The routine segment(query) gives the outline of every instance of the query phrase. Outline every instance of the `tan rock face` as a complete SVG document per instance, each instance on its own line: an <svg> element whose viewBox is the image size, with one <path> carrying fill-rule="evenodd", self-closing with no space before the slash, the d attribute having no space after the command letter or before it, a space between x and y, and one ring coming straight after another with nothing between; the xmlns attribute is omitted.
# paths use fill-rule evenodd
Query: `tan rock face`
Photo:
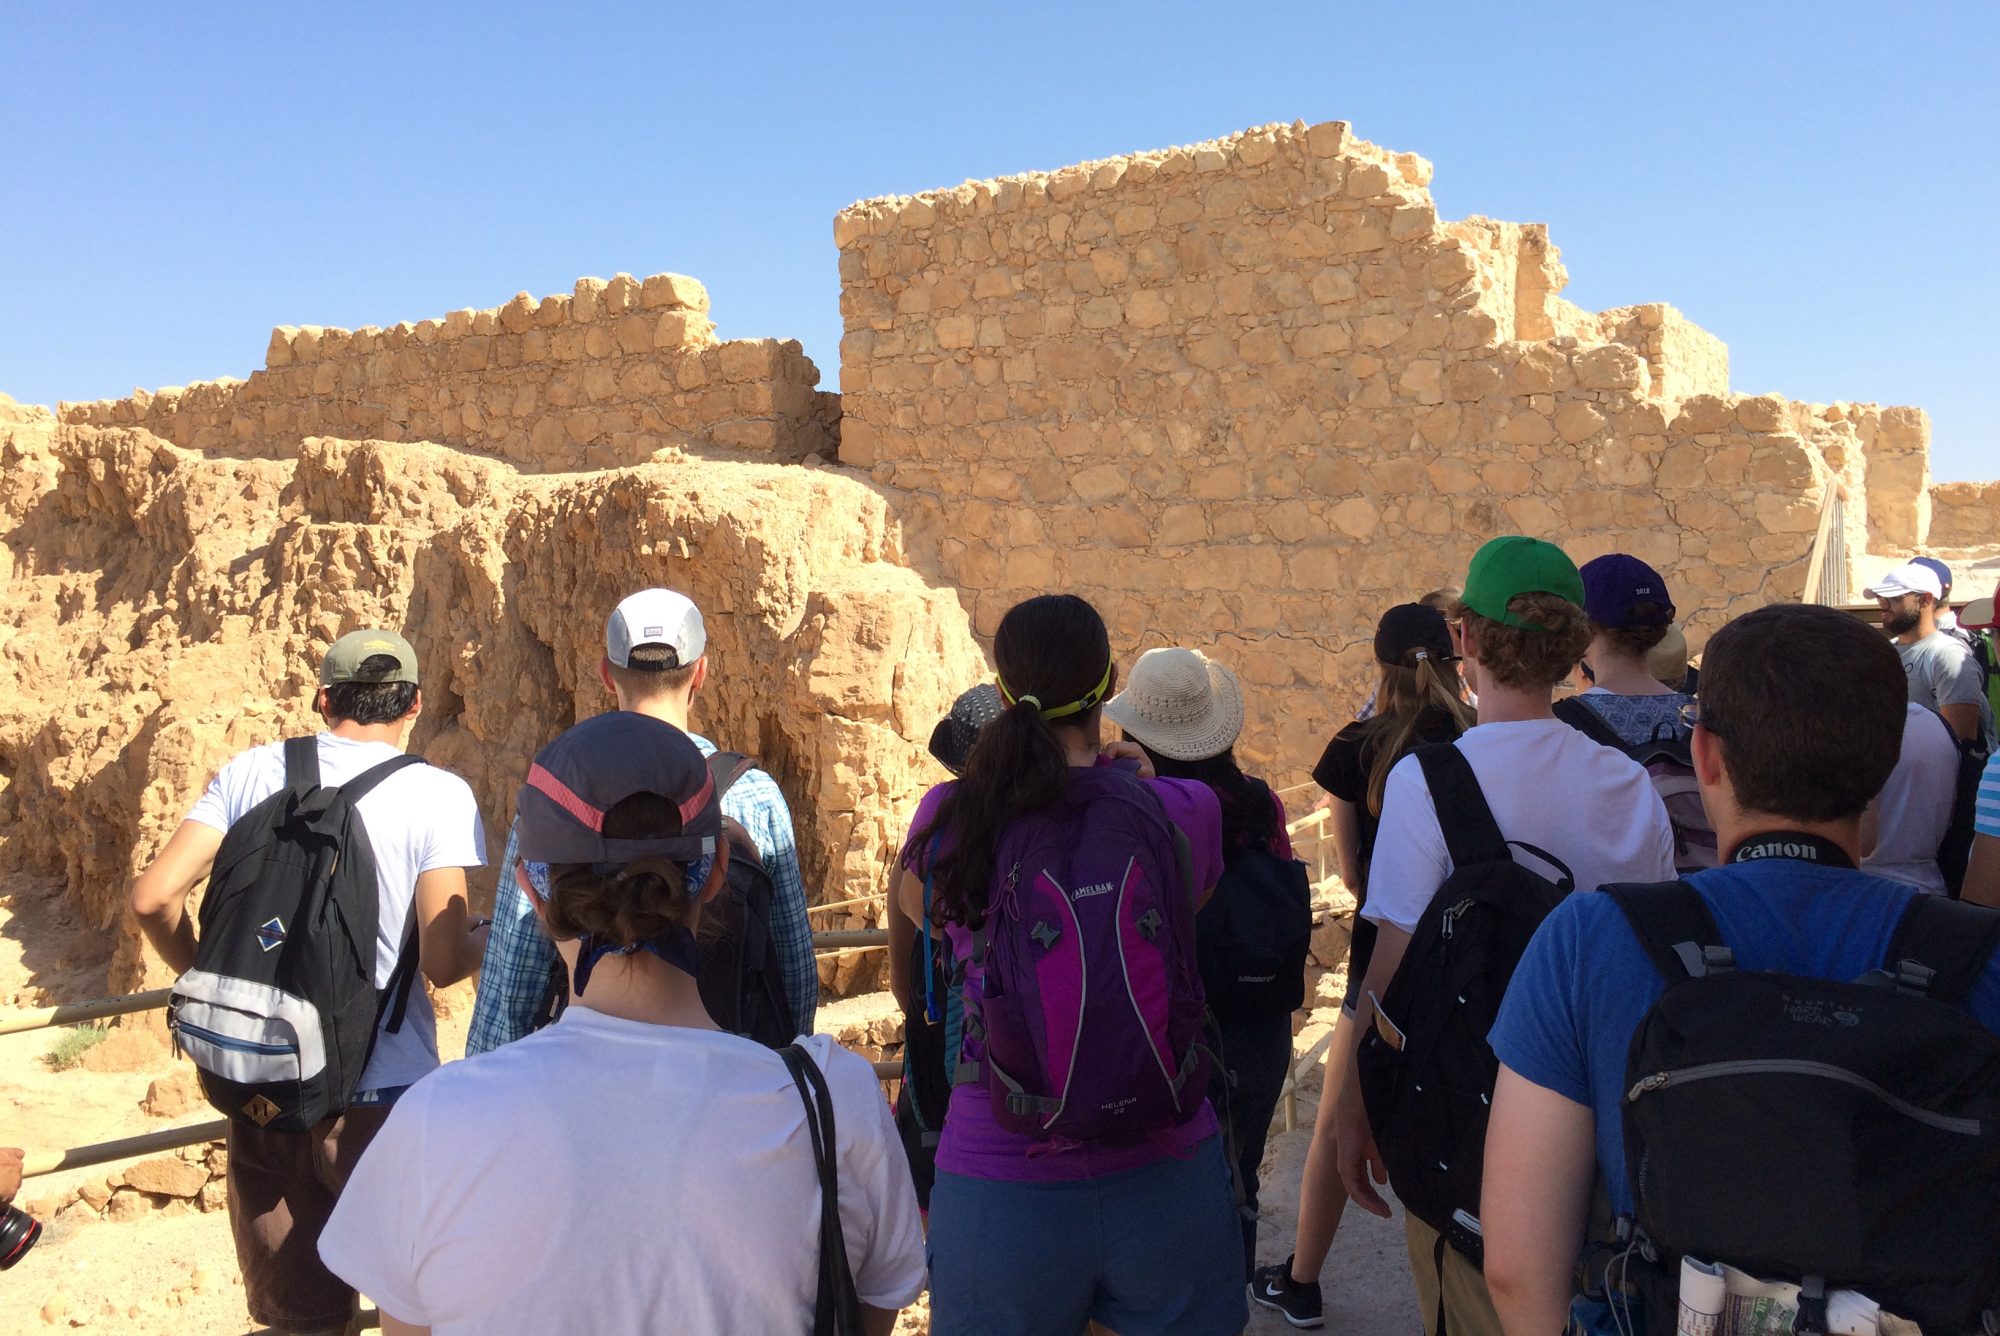
<svg viewBox="0 0 2000 1336"><path fill-rule="evenodd" d="M469 779L480 797L496 858L531 753L565 726L613 705L597 678L604 614L624 594L653 583L684 589L705 609L711 670L694 708L694 727L721 744L756 754L781 783L793 808L807 884L815 899L844 900L879 889L915 797L940 775L922 745L954 695L986 671L954 593L930 586L903 559L896 514L875 490L836 470L681 460L558 478L441 446L308 439L291 459L214 459L135 429L49 424L0 428L16 461L0 491L11 526L0 660L15 691L0 697L0 749L14 780L0 795L6 857L64 870L87 916L125 929L124 883L164 841L218 766L239 749L316 727L310 708L318 656L341 631L372 622L406 628L423 661L425 707L410 746ZM114 964L114 988L165 979L127 929ZM842 957L828 969L846 987L873 981L880 952ZM155 1088L148 1106L180 1098ZM91 1051L111 1052L122 1029Z"/></svg>
<svg viewBox="0 0 2000 1336"><path fill-rule="evenodd" d="M155 1195L187 1199L198 1197L210 1179L205 1166L188 1162L174 1156L162 1156L136 1162L113 1174L113 1185Z"/></svg>

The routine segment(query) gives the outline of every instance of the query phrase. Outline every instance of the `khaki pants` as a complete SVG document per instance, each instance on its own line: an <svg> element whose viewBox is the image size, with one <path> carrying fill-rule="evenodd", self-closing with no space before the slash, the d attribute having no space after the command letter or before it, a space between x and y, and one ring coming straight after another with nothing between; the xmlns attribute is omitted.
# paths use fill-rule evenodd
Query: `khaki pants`
<svg viewBox="0 0 2000 1336"><path fill-rule="evenodd" d="M1442 1276L1439 1269L1441 1236L1413 1215L1405 1212L1406 1240L1425 1336L1503 1336L1502 1328L1480 1270L1446 1242L1441 1248ZM1441 1287L1445 1330L1440 1333L1438 1322Z"/></svg>

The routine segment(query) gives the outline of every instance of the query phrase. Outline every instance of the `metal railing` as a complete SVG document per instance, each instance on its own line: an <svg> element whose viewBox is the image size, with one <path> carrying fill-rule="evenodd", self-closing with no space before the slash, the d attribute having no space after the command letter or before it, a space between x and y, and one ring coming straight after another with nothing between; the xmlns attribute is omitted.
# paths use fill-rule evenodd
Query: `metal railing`
<svg viewBox="0 0 2000 1336"><path fill-rule="evenodd" d="M229 1120L215 1119L57 1151L29 1152L24 1159L23 1178L31 1178L155 1154L223 1139ZM172 990L160 988L126 995L0 1014L0 1035L15 1034L68 1025L85 1023L166 1007ZM887 947L887 929L867 928L813 933L815 951L830 954ZM876 1062L876 1075L883 1080L900 1079L901 1062Z"/></svg>

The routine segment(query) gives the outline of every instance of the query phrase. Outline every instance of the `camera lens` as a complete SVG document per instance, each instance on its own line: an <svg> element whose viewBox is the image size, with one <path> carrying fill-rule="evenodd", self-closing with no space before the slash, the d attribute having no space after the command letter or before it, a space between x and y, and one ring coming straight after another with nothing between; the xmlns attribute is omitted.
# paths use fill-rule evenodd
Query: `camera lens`
<svg viewBox="0 0 2000 1336"><path fill-rule="evenodd" d="M41 1223L20 1209L9 1205L0 1209L0 1270L9 1269L34 1246L42 1230Z"/></svg>

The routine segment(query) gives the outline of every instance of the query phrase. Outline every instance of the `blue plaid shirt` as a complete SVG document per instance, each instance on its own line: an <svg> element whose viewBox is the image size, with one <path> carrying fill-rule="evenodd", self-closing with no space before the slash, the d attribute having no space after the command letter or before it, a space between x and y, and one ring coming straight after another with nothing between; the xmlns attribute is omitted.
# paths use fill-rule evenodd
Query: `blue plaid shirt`
<svg viewBox="0 0 2000 1336"><path fill-rule="evenodd" d="M511 827L500 867L494 912L466 1046L468 1058L528 1034L536 1012L549 987L557 955L516 880L517 830ZM818 996L818 975L789 806L776 782L761 769L749 769L725 794L721 809L749 832L773 885L773 933L797 1034L813 1034ZM718 749L704 737L689 735L706 756Z"/></svg>

